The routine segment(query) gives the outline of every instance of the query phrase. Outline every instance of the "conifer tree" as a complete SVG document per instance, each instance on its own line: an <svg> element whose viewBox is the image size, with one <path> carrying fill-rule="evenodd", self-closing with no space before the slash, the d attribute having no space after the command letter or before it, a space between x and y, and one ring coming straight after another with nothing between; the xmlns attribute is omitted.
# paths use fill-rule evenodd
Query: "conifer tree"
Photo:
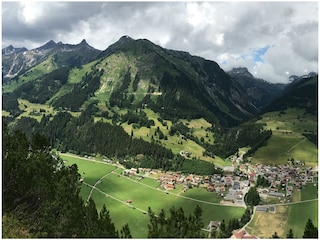
<svg viewBox="0 0 320 240"><path fill-rule="evenodd" d="M311 219L309 218L307 221L304 232L303 237L304 238L318 238L318 228L314 226L314 225Z"/></svg>

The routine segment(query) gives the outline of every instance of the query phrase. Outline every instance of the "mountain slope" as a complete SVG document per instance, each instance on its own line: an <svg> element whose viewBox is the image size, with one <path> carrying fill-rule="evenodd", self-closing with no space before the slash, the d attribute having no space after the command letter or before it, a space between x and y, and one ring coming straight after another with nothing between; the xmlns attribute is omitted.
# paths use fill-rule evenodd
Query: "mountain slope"
<svg viewBox="0 0 320 240"><path fill-rule="evenodd" d="M273 84L266 81L262 79L255 78L246 68L233 68L232 70L227 72L231 77L235 80L245 89L246 93L251 100L259 109L263 109L265 107L270 103L276 98L280 96L282 92L286 85L284 84Z"/></svg>
<svg viewBox="0 0 320 240"><path fill-rule="evenodd" d="M191 56L189 53L164 49L145 39L134 40L126 35L97 56L96 60L71 70L67 81L54 91L42 91L53 95L43 97L35 96L29 98L45 99L56 108L69 109L78 112L89 101L107 102L108 108L116 107L127 108L146 106L160 113L162 117L172 119L184 118L193 119L202 117L213 123L221 124L225 126L234 125L257 113L257 109L251 102L244 92L243 88L220 68L217 63L199 57ZM50 41L46 44L31 51L27 51L25 55L34 54L41 60L50 53L52 69L58 69L62 66L74 66L90 59L82 59L82 56L90 56L87 51L91 52L94 59L96 51L87 45L85 41L77 45L62 44ZM41 76L41 72L48 73L42 69L39 74L35 76L37 80L31 77L26 80L17 80L21 83L31 81L28 88L16 88L14 94L21 97L35 94L28 90L35 84L41 89L48 88L45 78ZM30 66L29 62L22 59L21 65ZM30 73L31 69L25 75L19 75L19 79Z"/></svg>
<svg viewBox="0 0 320 240"><path fill-rule="evenodd" d="M3 83L9 82L12 79L24 73L28 70L46 60L49 56L53 56L55 68L66 66L73 67L82 65L94 60L100 51L88 45L86 41L84 40L80 43L76 45L57 43L51 40L42 46L38 48L30 50L26 50L24 47L20 49L10 46L2 50L3 55L2 58L2 62L3 66L2 71L3 79Z"/></svg>
<svg viewBox="0 0 320 240"><path fill-rule="evenodd" d="M199 57L191 56L189 53L164 49L156 45L145 39L134 40L127 36L124 37L101 53L100 68L103 62L114 61L114 57L121 58L121 63L125 64L118 70L131 76L128 80L127 85L119 87L128 94L127 99L130 97L133 101L127 101L127 105L138 102L141 98L141 92L143 96L144 103L149 104L155 109L162 109L163 115L171 115L178 114L178 117L190 117L192 118L203 117L203 112L208 112L210 116L211 120L226 118L225 124L229 121L235 123L241 121L257 111L248 98L239 84L232 80L215 62L206 60ZM112 102L118 94L114 89L110 97ZM107 85L114 87L115 81L109 81Z"/></svg>
<svg viewBox="0 0 320 240"><path fill-rule="evenodd" d="M169 154L172 161L172 153L178 154L182 151L193 152L190 158L199 159L224 165L224 161L216 156L225 158L236 152L242 147L258 148L266 142L272 133L261 124L256 125L253 121L244 123L248 119L255 115L258 111L240 84L227 74L214 62L182 52L162 48L145 39L134 40L126 35L97 56L94 60L86 64L74 67L61 67L55 59L56 55L52 54L45 60L30 69L22 75L17 75L17 83L13 81L3 87L7 89L3 95L3 112L14 128L26 131L30 137L34 131L44 131L53 146L64 151L70 150L85 154L99 153L110 157L119 156L124 157L129 156L134 158L132 164L138 164L137 156L153 157L154 162L150 165L165 168L176 166L174 162L166 163L164 156ZM51 41L36 50L40 52L45 52L53 48L64 49L64 52L73 52L75 45L57 44ZM101 128L107 129L102 134L101 139L94 139ZM112 145L110 141L121 144L121 153L118 146ZM303 87L300 82L294 81L295 86ZM114 137L106 134L115 131ZM150 164L150 159L147 159L146 165ZM130 141L136 138L140 141Z"/></svg>
<svg viewBox="0 0 320 240"><path fill-rule="evenodd" d="M310 77L304 77L298 78L294 81L289 84L284 90L282 96L276 99L269 105L262 111L264 112L277 111L292 107L303 109L307 112L317 116L318 110L318 75L314 76L313 75Z"/></svg>

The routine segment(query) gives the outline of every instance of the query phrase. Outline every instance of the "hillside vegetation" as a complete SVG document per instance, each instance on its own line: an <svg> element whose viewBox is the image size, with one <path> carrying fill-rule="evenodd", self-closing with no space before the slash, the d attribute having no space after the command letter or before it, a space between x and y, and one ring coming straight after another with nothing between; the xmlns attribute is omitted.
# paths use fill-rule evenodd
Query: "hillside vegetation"
<svg viewBox="0 0 320 240"><path fill-rule="evenodd" d="M313 166L318 165L317 131L318 122L317 121L317 116L309 113L306 113L304 109L294 108L289 108L279 112L271 112L264 114L259 122L264 123L268 129L272 129L273 134L269 140L267 145L257 150L257 151L252 157L252 161L256 162L281 165L287 163L289 159L293 159L301 161L308 165Z"/></svg>

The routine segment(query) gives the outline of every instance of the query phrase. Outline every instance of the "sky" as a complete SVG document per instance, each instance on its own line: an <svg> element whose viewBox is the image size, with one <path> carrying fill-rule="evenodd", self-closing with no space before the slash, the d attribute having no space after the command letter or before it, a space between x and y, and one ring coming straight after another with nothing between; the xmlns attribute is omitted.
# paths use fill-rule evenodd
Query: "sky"
<svg viewBox="0 0 320 240"><path fill-rule="evenodd" d="M12 45L16 47L36 48L51 40L65 43L78 44L85 38L89 45L100 50L104 50L124 35L128 35L134 39L147 39L165 48L184 51L216 62L226 71L230 70L234 67L246 67L256 77L275 83L287 83L290 75L302 75L313 71L318 72L318 1L308 2L304 1L264 2L258 1L252 2L218 1L194 1L158 2L150 1L135 2L131 1L127 2L118 1L114 2L88 1L73 2L49 1L38 2L32 1L11 2L2 1L2 48Z"/></svg>

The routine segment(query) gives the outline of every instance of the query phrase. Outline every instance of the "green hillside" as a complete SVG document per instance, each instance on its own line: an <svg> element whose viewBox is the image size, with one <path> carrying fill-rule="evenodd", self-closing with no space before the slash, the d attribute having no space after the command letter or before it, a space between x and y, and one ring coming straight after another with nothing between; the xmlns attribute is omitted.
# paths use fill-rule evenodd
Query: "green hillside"
<svg viewBox="0 0 320 240"><path fill-rule="evenodd" d="M304 109L290 108L283 111L278 112L270 112L263 115L259 123L264 123L266 129L271 129L273 133L266 146L260 148L252 157L252 161L257 162L271 164L286 164L289 159L294 158L293 159L302 161L307 165L314 166L318 164L318 149L316 143L310 136L317 135L317 125L318 127L317 117L310 113L306 113Z"/></svg>

